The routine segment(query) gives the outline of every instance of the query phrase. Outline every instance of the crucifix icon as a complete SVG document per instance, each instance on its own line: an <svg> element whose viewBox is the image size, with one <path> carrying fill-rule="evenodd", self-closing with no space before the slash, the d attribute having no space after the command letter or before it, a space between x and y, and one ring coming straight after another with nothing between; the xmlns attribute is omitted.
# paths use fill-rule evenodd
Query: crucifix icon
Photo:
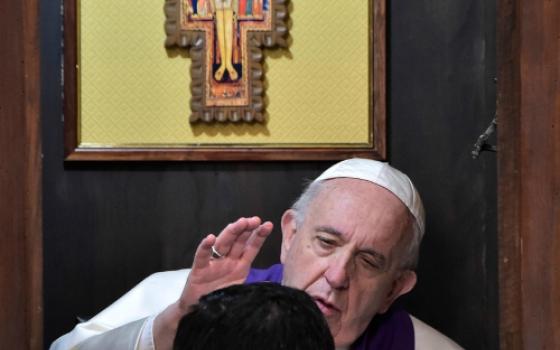
<svg viewBox="0 0 560 350"><path fill-rule="evenodd" d="M166 48L179 47L188 49L192 60L191 71L191 122L240 122L264 122L263 81L263 47L287 47L287 0L166 0L165 9L167 38L165 44Z"/></svg>

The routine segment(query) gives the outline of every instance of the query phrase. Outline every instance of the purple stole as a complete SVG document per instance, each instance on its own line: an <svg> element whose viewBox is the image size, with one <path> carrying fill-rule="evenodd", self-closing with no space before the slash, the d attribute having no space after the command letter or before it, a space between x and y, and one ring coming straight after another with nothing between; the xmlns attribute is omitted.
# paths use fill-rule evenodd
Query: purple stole
<svg viewBox="0 0 560 350"><path fill-rule="evenodd" d="M364 332L351 347L352 350L414 350L414 332L412 322L408 313L398 305L394 304L386 313L378 315L372 320ZM277 283L281 283L283 270L282 264L276 264L267 269L262 270L258 269L251 269L245 283L251 283L267 281Z"/></svg>

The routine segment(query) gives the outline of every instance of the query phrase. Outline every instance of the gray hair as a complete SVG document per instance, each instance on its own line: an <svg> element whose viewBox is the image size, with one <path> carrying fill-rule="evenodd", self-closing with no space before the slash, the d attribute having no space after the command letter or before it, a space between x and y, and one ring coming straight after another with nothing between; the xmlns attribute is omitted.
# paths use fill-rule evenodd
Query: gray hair
<svg viewBox="0 0 560 350"><path fill-rule="evenodd" d="M405 255L401 260L401 268L405 270L415 270L418 264L420 244L423 237L423 233L419 225L410 211L409 212L410 230L404 237L409 237L404 251ZM323 180L321 181L308 182L305 189L296 201L292 205L291 209L295 211L296 227L301 227L305 219L309 207L315 198L324 188L324 183L329 180Z"/></svg>

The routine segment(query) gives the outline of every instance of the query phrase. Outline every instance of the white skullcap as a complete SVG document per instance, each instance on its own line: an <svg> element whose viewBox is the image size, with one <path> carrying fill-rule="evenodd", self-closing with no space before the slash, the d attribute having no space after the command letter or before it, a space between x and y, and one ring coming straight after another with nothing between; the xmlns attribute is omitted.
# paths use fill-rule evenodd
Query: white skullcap
<svg viewBox="0 0 560 350"><path fill-rule="evenodd" d="M388 190L400 199L409 210L414 217L420 230L422 236L425 228L425 214L422 202L419 194L408 176L386 163L368 159L355 158L342 161L333 165L325 171L317 178L313 182L337 178L351 178L365 180L380 186Z"/></svg>

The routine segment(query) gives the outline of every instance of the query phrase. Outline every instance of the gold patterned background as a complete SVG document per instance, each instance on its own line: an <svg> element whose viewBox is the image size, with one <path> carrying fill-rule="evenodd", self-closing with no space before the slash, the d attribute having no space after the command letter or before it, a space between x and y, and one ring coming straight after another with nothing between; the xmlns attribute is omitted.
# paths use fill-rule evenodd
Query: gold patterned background
<svg viewBox="0 0 560 350"><path fill-rule="evenodd" d="M333 1L317 0L291 0L290 11L291 24L290 28L291 44L288 50L269 50L265 54L267 124L192 125L188 122L190 94L190 60L186 52L165 49L163 0L80 0L79 5L79 121L80 147L132 147L143 146L162 147L230 145L320 146L354 147L371 144L369 128L369 37L369 21L368 0Z"/></svg>

